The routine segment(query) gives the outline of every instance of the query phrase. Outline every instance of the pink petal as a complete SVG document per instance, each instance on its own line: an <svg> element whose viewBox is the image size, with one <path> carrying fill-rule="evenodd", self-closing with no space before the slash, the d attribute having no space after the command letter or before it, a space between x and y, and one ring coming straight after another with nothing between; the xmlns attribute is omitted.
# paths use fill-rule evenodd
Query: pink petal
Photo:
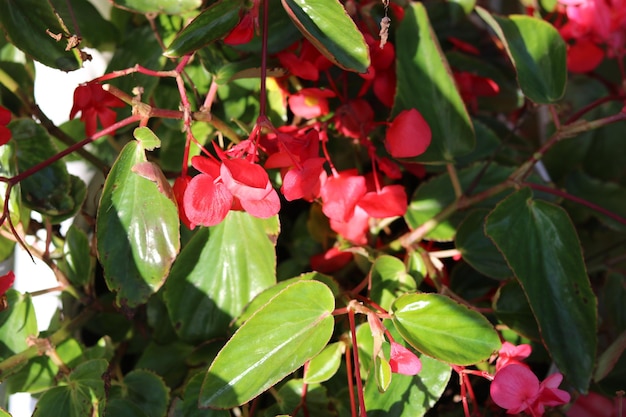
<svg viewBox="0 0 626 417"><path fill-rule="evenodd" d="M254 216L260 218L268 218L277 214L280 209L280 200L275 190L271 189L269 193L263 198L258 200L240 199L241 205L245 211Z"/></svg>
<svg viewBox="0 0 626 417"><path fill-rule="evenodd" d="M272 189L267 172L261 166L244 159L233 159L231 160L225 159L220 169L221 178L228 189L234 196L240 199L260 200L264 198Z"/></svg>
<svg viewBox="0 0 626 417"><path fill-rule="evenodd" d="M325 182L327 176L322 165L326 162L324 158L313 158L305 161L301 168L294 168L288 171L285 175L281 191L287 200L291 201L302 198L308 201L312 201L320 196L321 185Z"/></svg>
<svg viewBox="0 0 626 417"><path fill-rule="evenodd" d="M419 373L422 367L421 362L415 354L403 346L397 343L392 341L391 346L390 358L389 362L392 372L407 375L415 375Z"/></svg>
<svg viewBox="0 0 626 417"><path fill-rule="evenodd" d="M358 175L353 175L345 172L337 176L329 177L326 181L321 190L321 196L323 201L322 210L325 215L329 218L341 222L347 222L351 217L358 201L366 192L366 186L365 177Z"/></svg>
<svg viewBox="0 0 626 417"><path fill-rule="evenodd" d="M349 263L353 258L353 253L351 252L342 251L336 247L332 247L327 251L323 253L315 255L310 258L310 263L312 270L329 274L337 271Z"/></svg>
<svg viewBox="0 0 626 417"><path fill-rule="evenodd" d="M409 110L405 110L398 114L392 122L387 130L385 145L390 154L396 158L406 158L415 157L424 153L430 144L431 140L431 131L429 126L420 113L414 108Z"/></svg>
<svg viewBox="0 0 626 417"><path fill-rule="evenodd" d="M348 240L358 245L363 245L367 243L367 233L369 229L369 215L364 210L357 206L356 206L348 220L344 222L330 218L330 225L331 229Z"/></svg>
<svg viewBox="0 0 626 417"><path fill-rule="evenodd" d="M496 404L512 413L524 410L530 406L536 398L539 392L539 381L533 372L523 365L512 364L499 370L495 375L490 387L490 391L491 397Z"/></svg>
<svg viewBox="0 0 626 417"><path fill-rule="evenodd" d="M197 225L208 226L213 226L220 223L226 216L231 207L233 199L232 195L222 183L215 184L213 178L206 174L201 174L194 177L189 183L183 197L183 202L184 210L188 217L192 229Z"/></svg>
<svg viewBox="0 0 626 417"><path fill-rule="evenodd" d="M358 202L358 206L364 209L371 217L378 218L384 218L404 215L408 206L406 193L403 186L399 185L390 185L382 188L379 193L375 192L366 193Z"/></svg>

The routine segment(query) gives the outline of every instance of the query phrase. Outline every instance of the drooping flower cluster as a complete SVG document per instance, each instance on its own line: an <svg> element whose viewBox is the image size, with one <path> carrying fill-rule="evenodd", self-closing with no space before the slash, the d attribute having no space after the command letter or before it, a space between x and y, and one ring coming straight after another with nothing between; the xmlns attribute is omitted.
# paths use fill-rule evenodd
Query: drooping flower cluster
<svg viewBox="0 0 626 417"><path fill-rule="evenodd" d="M103 89L101 84L92 82L80 85L74 90L73 104L69 118L72 119L76 116L78 112L81 112L80 120L85 124L85 132L87 136L93 136L97 130L99 121L102 128L106 128L116 123L116 113L112 108L125 106L124 102L109 92Z"/></svg>
<svg viewBox="0 0 626 417"><path fill-rule="evenodd" d="M490 394L493 401L499 406L507 410L508 414L516 414L524 412L534 417L544 416L545 408L565 404L570 401L570 393L558 388L563 379L563 375L559 373L554 373L541 382L528 366L521 361L530 355L531 351L530 345L522 345L516 346L508 342L504 342L499 354L496 364L496 373L490 387Z"/></svg>
<svg viewBox="0 0 626 417"><path fill-rule="evenodd" d="M606 56L622 59L626 52L626 1L622 0L559 0L559 4L564 8L567 18L567 22L559 28L560 34L569 44L567 62L569 70L575 72L588 72L597 67L604 58L606 49Z"/></svg>
<svg viewBox="0 0 626 417"><path fill-rule="evenodd" d="M7 126L11 119L11 112L7 109L1 106L0 107L0 146L4 145L10 140L12 136L11 132Z"/></svg>

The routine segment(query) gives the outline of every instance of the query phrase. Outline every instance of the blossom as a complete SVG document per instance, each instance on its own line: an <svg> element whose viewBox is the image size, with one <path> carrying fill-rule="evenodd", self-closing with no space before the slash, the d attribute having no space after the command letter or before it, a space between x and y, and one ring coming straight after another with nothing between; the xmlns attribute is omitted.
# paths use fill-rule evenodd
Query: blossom
<svg viewBox="0 0 626 417"><path fill-rule="evenodd" d="M507 410L508 414L514 414L525 412L535 417L539 417L543 415L546 406L556 406L570 402L570 394L558 388L563 378L562 374L558 373L552 374L540 383L537 377L528 367L518 364L511 364L500 369L496 374L490 388L491 397L497 405Z"/></svg>
<svg viewBox="0 0 626 417"><path fill-rule="evenodd" d="M328 98L335 96L335 93L329 90L314 88L305 88L300 90L296 93L289 96L288 101L289 106L294 115L307 119L311 119L328 114L329 110Z"/></svg>
<svg viewBox="0 0 626 417"><path fill-rule="evenodd" d="M2 276L0 276L0 297L4 296L8 290L13 284L15 279L15 276L13 271L9 271L8 273Z"/></svg>
<svg viewBox="0 0 626 417"><path fill-rule="evenodd" d="M521 361L529 356L532 350L531 346L527 344L514 345L511 343L506 341L502 343L502 346L498 353L498 358L496 362L496 372L502 368L508 365L513 364L520 364L526 366Z"/></svg>
<svg viewBox="0 0 626 417"><path fill-rule="evenodd" d="M239 22L224 39L224 43L231 45L237 45L244 44L248 42L253 38L254 34L254 16L250 13L246 13Z"/></svg>
<svg viewBox="0 0 626 417"><path fill-rule="evenodd" d="M420 372L422 365L418 357L408 349L394 341L391 341L390 359L389 363L392 372L407 375L415 375Z"/></svg>
<svg viewBox="0 0 626 417"><path fill-rule="evenodd" d="M322 253L314 255L310 258L310 264L313 270L323 273L328 274L338 271L352 261L354 256L352 252L343 251L335 247L333 247Z"/></svg>
<svg viewBox="0 0 626 417"><path fill-rule="evenodd" d="M11 119L11 112L7 109L1 106L0 107L0 146L4 145L11 139L12 135L11 131L9 130L7 126Z"/></svg>
<svg viewBox="0 0 626 417"><path fill-rule="evenodd" d="M358 139L367 134L373 125L374 117L374 112L369 103L363 99L354 99L340 106L335 113L335 126L339 133L350 138Z"/></svg>
<svg viewBox="0 0 626 417"><path fill-rule="evenodd" d="M430 144L432 134L428 124L419 112L415 109L409 109L399 113L390 124L386 134L385 145L391 156L398 158L408 158L415 157L424 153Z"/></svg>
<svg viewBox="0 0 626 417"><path fill-rule="evenodd" d="M98 119L102 128L106 128L114 124L117 116L112 107L124 107L125 103L115 96L102 88L101 84L95 83L86 83L78 86L74 92L74 101L69 118L73 119L80 110L81 114L80 120L85 124L85 131L87 136L92 136L96 133Z"/></svg>
<svg viewBox="0 0 626 417"><path fill-rule="evenodd" d="M469 72L461 71L455 71L453 74L461 96L464 101L472 110L476 111L478 106L478 98L485 96L494 96L499 93L500 89L496 82L489 78L476 75Z"/></svg>
<svg viewBox="0 0 626 417"><path fill-rule="evenodd" d="M298 56L294 51L293 47L287 50L279 52L277 56L282 66L292 74L302 79L313 81L317 81L319 77L319 72L327 69L331 67L332 63L317 50L306 38L302 43Z"/></svg>

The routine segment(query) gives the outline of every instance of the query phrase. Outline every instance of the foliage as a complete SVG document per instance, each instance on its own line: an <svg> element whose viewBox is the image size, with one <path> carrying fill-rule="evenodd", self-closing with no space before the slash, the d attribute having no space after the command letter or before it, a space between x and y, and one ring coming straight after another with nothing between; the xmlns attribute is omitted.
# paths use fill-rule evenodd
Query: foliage
<svg viewBox="0 0 626 417"><path fill-rule="evenodd" d="M511 1L502 9L470 0L216 0L114 0L110 16L103 17L87 0L0 1L0 24L7 38L0 42L0 181L2 200L0 255L6 261L17 244L52 268L62 290L62 306L47 330L38 334L32 296L12 290L13 272L0 277L0 377L10 392L29 392L39 397L35 415L191 416L435 416L527 414L581 416L592 400L606 417L616 415L614 398L624 394L626 312L625 297L626 155L623 140L625 90L626 14L610 1ZM91 59L86 47L113 54L104 75L76 87L70 118L80 116L81 130L73 120L56 127L38 107L33 94L34 61L69 72ZM100 173L87 183L67 172L68 159L81 160Z"/></svg>

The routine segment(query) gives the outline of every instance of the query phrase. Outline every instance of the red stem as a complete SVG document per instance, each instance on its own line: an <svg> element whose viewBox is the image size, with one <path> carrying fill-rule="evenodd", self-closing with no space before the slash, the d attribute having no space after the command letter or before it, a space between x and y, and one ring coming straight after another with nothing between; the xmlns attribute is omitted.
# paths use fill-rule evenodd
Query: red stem
<svg viewBox="0 0 626 417"><path fill-rule="evenodd" d="M354 358L354 364L355 368L354 371L357 387L357 393L359 401L359 413L360 417L366 417L366 413L364 400L363 387L360 371L358 347L356 336L355 315L354 311L349 308L348 313L350 327L352 342L352 346Z"/></svg>
<svg viewBox="0 0 626 417"><path fill-rule="evenodd" d="M262 44L260 86L260 101L259 118L266 118L266 108L267 96L266 87L267 65L268 24L269 0L263 0Z"/></svg>
<svg viewBox="0 0 626 417"><path fill-rule="evenodd" d="M349 393L351 409L351 417L357 417L356 405L354 395L354 385L352 367L351 353L350 349L346 349L345 353L346 357L346 366L347 378Z"/></svg>

